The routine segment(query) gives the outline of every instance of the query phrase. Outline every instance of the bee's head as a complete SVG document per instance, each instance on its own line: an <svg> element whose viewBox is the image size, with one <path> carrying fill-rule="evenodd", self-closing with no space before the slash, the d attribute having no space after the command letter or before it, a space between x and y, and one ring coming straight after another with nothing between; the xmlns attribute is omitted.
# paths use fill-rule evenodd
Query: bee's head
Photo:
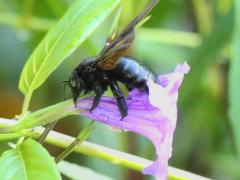
<svg viewBox="0 0 240 180"><path fill-rule="evenodd" d="M80 76L79 78L77 71L75 70L74 69L70 76L67 82L68 82L68 85L72 93L72 97L75 105L76 106L77 99L83 90L84 88L84 83L82 79L81 78Z"/></svg>
<svg viewBox="0 0 240 180"><path fill-rule="evenodd" d="M96 59L97 58L90 58L83 60L78 66L77 68L73 70L68 80L61 82L67 83L64 85L68 85L71 91L73 100L76 107L76 103L78 98L82 91L86 91L87 84L86 79L87 78L83 78L88 74L90 69L91 69L91 65L93 64Z"/></svg>

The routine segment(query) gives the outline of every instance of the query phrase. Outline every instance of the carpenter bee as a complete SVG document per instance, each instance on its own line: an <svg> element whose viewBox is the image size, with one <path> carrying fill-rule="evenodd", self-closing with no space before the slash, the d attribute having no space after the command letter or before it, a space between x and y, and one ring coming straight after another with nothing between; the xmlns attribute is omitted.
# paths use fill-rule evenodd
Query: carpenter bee
<svg viewBox="0 0 240 180"><path fill-rule="evenodd" d="M90 92L94 92L95 96L93 102L90 112L95 109L98 105L101 97L108 87L110 87L112 92L116 99L118 107L123 119L128 113L128 108L123 94L118 84L118 81L124 83L129 90L136 88L142 91L149 91L146 84L147 80L157 81L157 77L150 69L143 65L138 62L132 58L124 56L126 52L130 47L134 39L135 35L135 26L146 17L151 10L156 6L159 0L152 0L149 4L142 13L141 13L134 19L114 38L109 38L98 56L93 58L88 58L82 61L72 72L67 82L68 85L71 90L73 100L76 106L77 99L82 92L86 94Z"/></svg>

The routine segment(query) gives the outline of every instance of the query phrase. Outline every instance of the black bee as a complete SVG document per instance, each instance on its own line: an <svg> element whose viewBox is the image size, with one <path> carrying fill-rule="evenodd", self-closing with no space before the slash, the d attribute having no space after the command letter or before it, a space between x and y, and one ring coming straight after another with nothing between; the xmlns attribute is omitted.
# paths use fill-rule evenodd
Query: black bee
<svg viewBox="0 0 240 180"><path fill-rule="evenodd" d="M131 58L124 55L131 45L134 39L135 35L135 26L146 17L151 10L156 6L159 0L153 0L145 9L142 13L141 13L124 28L120 34L113 39L109 38L106 44L98 56L93 58L88 58L84 60L75 68L71 74L67 83L71 90L74 103L76 104L77 99L82 92L86 94L90 92L95 92L95 97L90 111L94 110L98 106L101 97L110 85L111 90L116 98L119 109L123 119L128 113L128 108L123 94L121 90L118 85L117 81L124 83L129 90L135 88L143 91L148 89L146 83L147 80L157 81L157 78L155 74L145 66L139 63L135 60Z"/></svg>

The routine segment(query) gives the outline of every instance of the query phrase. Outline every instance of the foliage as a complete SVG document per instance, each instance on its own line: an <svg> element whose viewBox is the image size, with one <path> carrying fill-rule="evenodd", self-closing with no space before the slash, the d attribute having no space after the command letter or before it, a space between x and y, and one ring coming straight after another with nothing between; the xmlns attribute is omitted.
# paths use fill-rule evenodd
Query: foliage
<svg viewBox="0 0 240 180"><path fill-rule="evenodd" d="M24 180L35 179L61 179L59 173L56 168L56 165L53 159L46 150L46 149L41 146L40 144L35 141L31 139L27 139L27 140L20 144L14 149L9 150L4 152L1 157L0 160L1 167L0 168L0 173L1 179L20 179Z"/></svg>
<svg viewBox="0 0 240 180"><path fill-rule="evenodd" d="M176 63L187 60L191 67L191 72L187 77L180 94L179 113L179 118L174 141L173 152L173 158L170 164L180 168L216 179L239 179L239 154L240 150L239 113L240 102L238 98L239 86L239 33L240 6L238 1L226 0L212 1L198 0L186 1L162 0L151 14L151 18L137 31L134 45L130 53L159 74L166 72L173 68ZM109 28L113 22L117 24L113 19L117 11L118 0L110 0L90 1L78 0L74 3L70 0L44 0L40 1L30 0L18 1L0 1L0 56L1 96L0 111L1 117L12 118L17 114L21 114L22 96L17 90L19 76L21 75L19 86L25 97L21 118L31 120L30 126L42 119L40 125L62 118L76 112L69 112L69 114L57 114L68 102L57 104L62 98L62 92L58 85L59 80L66 79L71 71L84 57L96 55L103 45L112 28ZM153 148L146 140L128 133L116 133L97 123L95 131L91 135L90 140L97 143L144 157L152 158ZM85 157L74 154L67 158L70 162L88 167L102 174L106 174L105 178L122 179L145 178L139 174L107 163L97 159ZM118 27L124 27L149 1L122 0L122 11ZM28 139L22 142L18 141L16 149L7 150L2 155L0 161L6 161L13 156L19 160L18 152L26 146L31 146L32 156L35 150L44 157L37 160L52 159L43 148L33 140ZM76 134L81 126L85 126L88 121L81 117L68 118L60 122L58 128L64 133ZM37 134L27 131L18 131L11 134L1 134L1 139L14 139L23 135L35 138ZM29 171L32 167L18 161L16 165L9 166L4 173L13 172L12 168L26 166ZM5 141L0 146L2 152L8 148ZM57 180L56 169L52 163L50 167ZM104 157L95 150L90 156ZM46 160L38 163L47 164L53 160ZM54 150L47 148L50 152L56 155ZM0 167L0 175L3 171L4 166ZM26 63L21 74L21 67ZM30 99L33 100L29 109ZM69 177L69 172L63 172ZM26 112L30 110L34 113Z"/></svg>

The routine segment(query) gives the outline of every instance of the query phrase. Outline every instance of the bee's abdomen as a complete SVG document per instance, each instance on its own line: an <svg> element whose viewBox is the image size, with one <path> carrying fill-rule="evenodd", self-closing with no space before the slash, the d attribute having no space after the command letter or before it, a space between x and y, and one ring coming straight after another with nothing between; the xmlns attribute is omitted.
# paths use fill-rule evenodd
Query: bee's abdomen
<svg viewBox="0 0 240 180"><path fill-rule="evenodd" d="M156 80L156 76L150 69L143 65L139 64L136 60L132 59L129 57L121 57L118 61L118 63L115 69L113 70L111 70L111 75L113 75L115 79L116 79L119 81L124 83L127 87L131 89L136 87L137 88L142 89L146 89L147 87L146 82L148 81L146 80L151 80L155 81Z"/></svg>

